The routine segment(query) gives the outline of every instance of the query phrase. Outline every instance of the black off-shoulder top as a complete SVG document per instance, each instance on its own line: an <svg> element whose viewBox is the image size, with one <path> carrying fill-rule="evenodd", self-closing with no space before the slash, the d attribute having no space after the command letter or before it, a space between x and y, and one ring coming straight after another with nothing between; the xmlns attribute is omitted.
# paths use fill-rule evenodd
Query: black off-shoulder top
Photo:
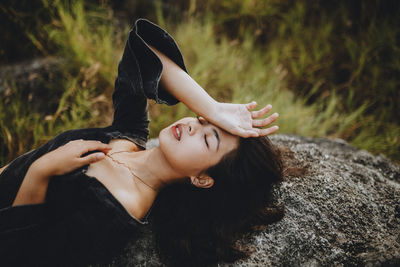
<svg viewBox="0 0 400 267"><path fill-rule="evenodd" d="M149 48L149 43L170 58L187 73L181 53L175 41L165 30L145 19L138 19L130 32L122 58L119 63L113 96L114 116L112 125L104 128L91 128L66 131L60 134L42 146L23 155L12 161L0 176L0 265L6 266L83 265L108 262L114 256L119 254L128 242L138 237L147 221L140 221L131 216L127 211L99 180L85 175L86 166L65 175L52 177L49 183L45 203L11 206L14 199L29 167L34 161L46 153L75 139L96 140L107 143L116 138L128 139L144 149L149 133L148 127L149 121L147 107L147 99L153 99L158 103L173 105L179 102L173 96L159 87L163 67L161 61Z"/></svg>

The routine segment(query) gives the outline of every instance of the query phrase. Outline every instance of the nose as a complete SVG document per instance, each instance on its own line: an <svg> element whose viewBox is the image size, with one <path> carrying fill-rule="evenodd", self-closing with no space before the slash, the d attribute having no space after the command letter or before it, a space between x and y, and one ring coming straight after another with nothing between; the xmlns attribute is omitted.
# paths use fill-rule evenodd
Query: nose
<svg viewBox="0 0 400 267"><path fill-rule="evenodd" d="M193 121L190 121L187 125L188 134L191 136L193 135L203 127L205 125L200 124L200 123L197 119Z"/></svg>
<svg viewBox="0 0 400 267"><path fill-rule="evenodd" d="M195 124L197 123L189 122L187 125L188 134L191 136L192 136L196 133L198 129L198 125Z"/></svg>

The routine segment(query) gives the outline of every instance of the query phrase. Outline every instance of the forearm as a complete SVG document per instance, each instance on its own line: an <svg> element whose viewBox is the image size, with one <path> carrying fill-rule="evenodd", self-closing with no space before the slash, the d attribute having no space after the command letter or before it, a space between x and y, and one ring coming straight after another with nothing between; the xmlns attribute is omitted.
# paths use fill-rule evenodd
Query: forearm
<svg viewBox="0 0 400 267"><path fill-rule="evenodd" d="M63 175L83 166L99 161L104 159L105 155L110 151L112 147L99 141L89 140L86 141L81 139L68 142L68 143L44 155L32 163L27 172L22 183L12 206L27 204L35 204L44 202L49 182L52 176ZM92 151L101 151L94 153L84 156L86 153Z"/></svg>
<svg viewBox="0 0 400 267"><path fill-rule="evenodd" d="M162 87L177 99L183 103L195 113L208 119L210 119L214 114L217 102L192 78L175 63L162 53L153 47L151 47L160 59L163 65L163 73L160 82Z"/></svg>
<svg viewBox="0 0 400 267"><path fill-rule="evenodd" d="M34 162L30 167L27 172L20 187L16 197L12 205L12 206L28 204L36 204L43 203L45 199L49 181L50 181L50 176L46 175L43 170L43 166L40 166L40 163Z"/></svg>

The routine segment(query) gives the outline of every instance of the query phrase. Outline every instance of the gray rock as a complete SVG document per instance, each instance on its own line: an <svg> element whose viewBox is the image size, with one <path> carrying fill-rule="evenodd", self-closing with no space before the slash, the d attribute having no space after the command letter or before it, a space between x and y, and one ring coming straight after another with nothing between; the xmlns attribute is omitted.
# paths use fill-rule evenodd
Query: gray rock
<svg viewBox="0 0 400 267"><path fill-rule="evenodd" d="M23 62L6 65L0 67L0 96L9 93L8 90L11 90L12 87L19 88L24 88L25 91L33 91L35 92L41 90L50 79L59 71L60 65L65 63L65 60L58 58L53 58L50 57L46 58L37 58L28 60Z"/></svg>
<svg viewBox="0 0 400 267"><path fill-rule="evenodd" d="M352 147L342 140L314 139L288 135L275 135L271 139L283 149L288 167L284 181L273 191L279 203L285 205L285 215L283 219L256 232L248 234L237 241L237 245L246 251L253 251L250 257L232 264L221 263L217 266L400 266L400 167L382 156L374 156L367 152ZM111 266L160 266L150 228L144 238L129 245L125 254L115 260Z"/></svg>

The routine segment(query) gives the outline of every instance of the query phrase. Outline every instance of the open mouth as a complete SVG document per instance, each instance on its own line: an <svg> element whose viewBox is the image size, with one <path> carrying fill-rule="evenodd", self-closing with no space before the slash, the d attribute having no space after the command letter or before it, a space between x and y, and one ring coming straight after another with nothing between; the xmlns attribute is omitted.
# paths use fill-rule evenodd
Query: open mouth
<svg viewBox="0 0 400 267"><path fill-rule="evenodd" d="M172 130L173 134L178 141L181 139L182 132L182 128L181 124L177 124L177 125L172 126Z"/></svg>

